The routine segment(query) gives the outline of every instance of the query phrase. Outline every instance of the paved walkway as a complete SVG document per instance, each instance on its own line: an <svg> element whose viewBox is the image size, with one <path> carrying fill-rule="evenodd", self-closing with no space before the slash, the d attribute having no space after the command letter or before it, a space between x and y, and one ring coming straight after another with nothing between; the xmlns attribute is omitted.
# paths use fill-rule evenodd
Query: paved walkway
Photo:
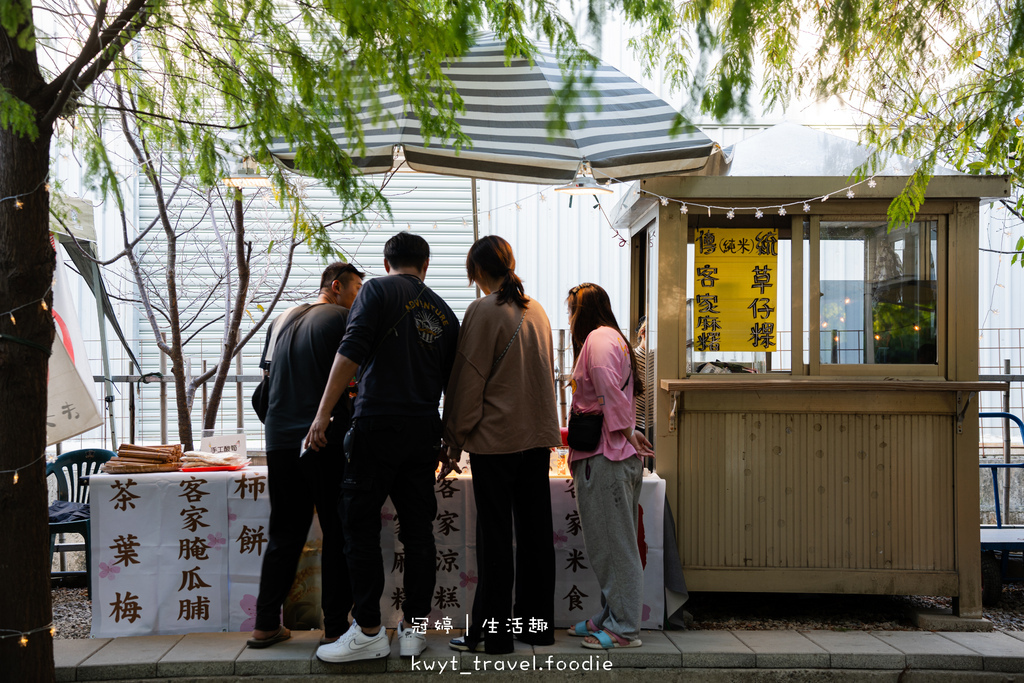
<svg viewBox="0 0 1024 683"><path fill-rule="evenodd" d="M603 680L684 681L896 681L1024 681L1024 632L965 633L918 631L861 632L809 631L643 631L644 647L606 652L581 648L579 639L559 633L554 646L532 647L517 643L516 653L503 656L451 652L446 643L453 634L428 632L428 648L421 658L399 659L397 645L388 659L340 664L323 664L314 655L321 632L294 632L292 639L260 651L245 648L246 633L200 633L186 635L55 641L57 681L167 680L172 681L277 681L343 681L381 680L380 674L394 674L407 681L471 675L480 680L525 681L544 675L550 680L599 678Z"/></svg>

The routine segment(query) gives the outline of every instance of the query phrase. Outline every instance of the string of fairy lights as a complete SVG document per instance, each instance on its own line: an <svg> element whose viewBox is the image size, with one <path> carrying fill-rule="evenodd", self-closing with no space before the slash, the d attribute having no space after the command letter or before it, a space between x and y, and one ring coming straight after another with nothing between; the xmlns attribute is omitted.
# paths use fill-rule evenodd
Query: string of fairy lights
<svg viewBox="0 0 1024 683"><path fill-rule="evenodd" d="M731 220L735 218L738 212L752 212L756 219L762 219L767 211L776 211L779 216L786 216L792 207L800 207L803 213L809 213L814 202L823 203L834 197L844 195L848 199L854 199L856 195L855 189L864 184L869 188L874 188L878 185L875 177L871 176L841 188L833 192L805 199L785 203L751 207L724 206L704 204L665 196L642 189L633 190L635 194L642 194L658 199L662 206L667 206L671 203L679 204L681 214L688 214L690 209L694 207L707 211L709 218L713 211L724 212L727 219Z"/></svg>
<svg viewBox="0 0 1024 683"><path fill-rule="evenodd" d="M17 638L21 647L27 647L29 643L29 636L33 635L37 633L48 632L52 638L56 635L56 630L52 622L42 626L24 631L13 629L0 629L0 640L13 638Z"/></svg>

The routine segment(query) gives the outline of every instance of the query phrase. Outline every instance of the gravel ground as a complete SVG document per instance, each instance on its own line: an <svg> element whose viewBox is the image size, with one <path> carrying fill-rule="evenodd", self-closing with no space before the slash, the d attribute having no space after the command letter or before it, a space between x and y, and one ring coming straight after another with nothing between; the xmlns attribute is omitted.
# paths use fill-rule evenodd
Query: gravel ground
<svg viewBox="0 0 1024 683"><path fill-rule="evenodd" d="M725 593L703 593L693 595L685 607L695 618L691 628L698 630L730 629L779 630L916 630L906 614L910 606L929 607L949 607L950 600L941 598L846 595L832 595ZM88 639L91 626L91 605L84 588L55 588L52 592L54 622L57 639ZM1024 584L1006 584L999 607L985 609L985 617L992 621L998 630L1024 631Z"/></svg>
<svg viewBox="0 0 1024 683"><path fill-rule="evenodd" d="M698 630L752 629L757 630L916 630L907 612L911 607L950 608L950 599L915 596L840 595L763 593L704 593L692 595L685 608L694 618L691 628ZM1024 631L1024 584L1006 584L1000 605L984 609L984 615L999 630Z"/></svg>

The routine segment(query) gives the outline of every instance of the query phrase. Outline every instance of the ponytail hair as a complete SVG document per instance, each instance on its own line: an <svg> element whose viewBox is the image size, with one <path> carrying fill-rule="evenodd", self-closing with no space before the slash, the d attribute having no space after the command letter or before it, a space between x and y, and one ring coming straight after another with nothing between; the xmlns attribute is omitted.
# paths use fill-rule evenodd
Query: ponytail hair
<svg viewBox="0 0 1024 683"><path fill-rule="evenodd" d="M525 294L523 283L515 272L515 260L511 246L507 241L495 234L479 238L468 251L466 263L467 275L471 282L477 282L481 274L486 273L489 277L501 280L497 293L497 304L513 303L520 308L527 309L529 300Z"/></svg>

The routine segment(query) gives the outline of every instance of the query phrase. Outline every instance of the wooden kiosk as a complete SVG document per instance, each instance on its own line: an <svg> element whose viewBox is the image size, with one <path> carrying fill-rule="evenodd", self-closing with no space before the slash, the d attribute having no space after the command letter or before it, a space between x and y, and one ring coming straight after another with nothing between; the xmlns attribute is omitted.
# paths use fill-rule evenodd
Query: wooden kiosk
<svg viewBox="0 0 1024 683"><path fill-rule="evenodd" d="M690 590L903 594L952 596L958 617L981 618L977 391L1004 390L1005 384L978 382L978 236L980 199L1009 195L1007 177L935 176L915 222L889 231L885 211L908 180L898 160L862 183L849 178L868 152L851 141L785 123L737 144L724 174L665 177L641 181L617 211L617 227L630 229L632 251L631 328L645 315L648 322L648 381L658 473L666 480L684 573ZM767 239L763 263L730 259L753 255L760 239Z"/></svg>

